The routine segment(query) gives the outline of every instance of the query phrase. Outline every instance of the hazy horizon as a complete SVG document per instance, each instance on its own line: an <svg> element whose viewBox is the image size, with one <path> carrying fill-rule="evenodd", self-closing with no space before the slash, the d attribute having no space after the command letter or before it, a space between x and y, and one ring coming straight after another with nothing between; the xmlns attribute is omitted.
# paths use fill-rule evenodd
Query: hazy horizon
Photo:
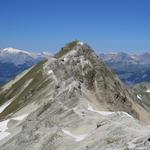
<svg viewBox="0 0 150 150"><path fill-rule="evenodd" d="M137 54L138 55L146 53L150 53L150 51L145 51L147 50L143 51L138 51L138 52L133 50L131 51L125 50L127 51L121 50L110 50L106 51L94 49L95 48L91 47L97 54L110 54L115 53L113 54L118 53L122 53L133 54ZM61 50L62 47L66 45L65 44L67 44L66 42L64 45L63 45L58 49L54 51L53 49L53 51L49 50L44 49L46 50L41 50L29 49L25 49L14 47L6 47L0 48L0 49L11 48L20 50L27 51L33 53L31 52L36 53L38 53L47 52L53 55L54 54L58 52L60 50ZM90 44L89 42L88 44Z"/></svg>

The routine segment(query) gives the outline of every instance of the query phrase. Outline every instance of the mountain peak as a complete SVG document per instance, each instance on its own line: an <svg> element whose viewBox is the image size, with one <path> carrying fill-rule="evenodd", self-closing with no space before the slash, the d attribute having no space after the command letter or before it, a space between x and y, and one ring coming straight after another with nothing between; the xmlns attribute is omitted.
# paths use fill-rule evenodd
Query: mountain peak
<svg viewBox="0 0 150 150"><path fill-rule="evenodd" d="M30 55L30 53L26 51L17 49L16 48L8 47L9 48L5 48L1 50L2 52L9 53L16 53L14 54L19 53L24 53Z"/></svg>
<svg viewBox="0 0 150 150"><path fill-rule="evenodd" d="M71 42L67 44L66 45L66 46L62 48L61 49L58 53L56 53L55 57L58 58L60 58L66 55L71 52L73 52L74 55L74 52L78 52L82 50L87 50L91 49L90 46L89 47L86 43L76 40Z"/></svg>
<svg viewBox="0 0 150 150"><path fill-rule="evenodd" d="M73 40L75 41L72 41L65 45L71 48L75 47L76 46L80 46L78 45L83 46L84 44L84 42L77 40Z"/></svg>
<svg viewBox="0 0 150 150"><path fill-rule="evenodd" d="M84 43L80 41L79 40L77 44L82 46L83 44L84 46Z"/></svg>

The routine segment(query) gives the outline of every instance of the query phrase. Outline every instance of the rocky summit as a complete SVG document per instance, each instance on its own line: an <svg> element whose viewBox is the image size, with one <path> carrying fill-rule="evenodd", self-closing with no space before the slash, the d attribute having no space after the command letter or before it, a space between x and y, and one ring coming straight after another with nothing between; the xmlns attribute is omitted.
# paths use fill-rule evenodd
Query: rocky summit
<svg viewBox="0 0 150 150"><path fill-rule="evenodd" d="M33 67L27 70L5 85L0 90L0 150L146 150L150 149L150 113L145 108L134 93L132 89L126 87L119 79L103 62L87 44L78 41L74 41L68 44L57 53L54 58L44 61Z"/></svg>

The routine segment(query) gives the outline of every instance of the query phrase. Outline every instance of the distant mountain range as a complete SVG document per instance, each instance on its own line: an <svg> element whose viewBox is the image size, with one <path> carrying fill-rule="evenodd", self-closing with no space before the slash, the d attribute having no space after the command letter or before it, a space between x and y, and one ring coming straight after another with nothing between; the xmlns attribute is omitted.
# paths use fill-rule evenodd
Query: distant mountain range
<svg viewBox="0 0 150 150"><path fill-rule="evenodd" d="M100 56L105 62L107 64L119 75L120 79L124 81L125 83L130 84L138 83L143 82L150 82L150 53L136 54L131 54L120 52L118 53L106 53L108 54L101 53Z"/></svg>
<svg viewBox="0 0 150 150"><path fill-rule="evenodd" d="M150 82L150 53L136 54L130 54L122 52L118 52L120 53L101 53L100 56L105 62L114 72L118 74L121 80L127 84L133 84L143 82ZM53 56L49 53L45 52L37 53L30 52L13 48L7 48L3 49L0 49L0 85L4 84L26 69L30 67L47 58L51 57Z"/></svg>
<svg viewBox="0 0 150 150"><path fill-rule="evenodd" d="M17 75L26 69L36 64L40 61L47 58L48 57L50 57L50 54L48 53L42 52L44 53L32 53L22 50L20 50L12 48L6 48L4 49L0 49L0 85L2 85L8 81L12 79Z"/></svg>

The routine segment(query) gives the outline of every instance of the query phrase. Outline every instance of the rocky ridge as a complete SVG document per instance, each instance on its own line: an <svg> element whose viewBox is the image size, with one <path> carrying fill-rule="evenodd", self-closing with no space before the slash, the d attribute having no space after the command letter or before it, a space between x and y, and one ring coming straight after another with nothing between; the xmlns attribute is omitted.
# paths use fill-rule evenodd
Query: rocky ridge
<svg viewBox="0 0 150 150"><path fill-rule="evenodd" d="M43 62L23 73L20 78L15 80L13 83L9 83L3 87L0 92L0 96L3 100L2 106L11 100L11 102L0 114L1 123L7 121L7 125L8 129L4 131L10 133L0 141L0 149L3 150L55 150L94 150L127 149L150 149L150 144L149 139L150 133L150 129L148 126L150 122L150 115L138 101L136 96L129 90L123 84L116 75L111 72L111 71L87 44L77 41L75 41L68 44L57 53L55 58ZM19 120L15 119L21 115L23 117ZM18 95L14 94L15 91Z"/></svg>

